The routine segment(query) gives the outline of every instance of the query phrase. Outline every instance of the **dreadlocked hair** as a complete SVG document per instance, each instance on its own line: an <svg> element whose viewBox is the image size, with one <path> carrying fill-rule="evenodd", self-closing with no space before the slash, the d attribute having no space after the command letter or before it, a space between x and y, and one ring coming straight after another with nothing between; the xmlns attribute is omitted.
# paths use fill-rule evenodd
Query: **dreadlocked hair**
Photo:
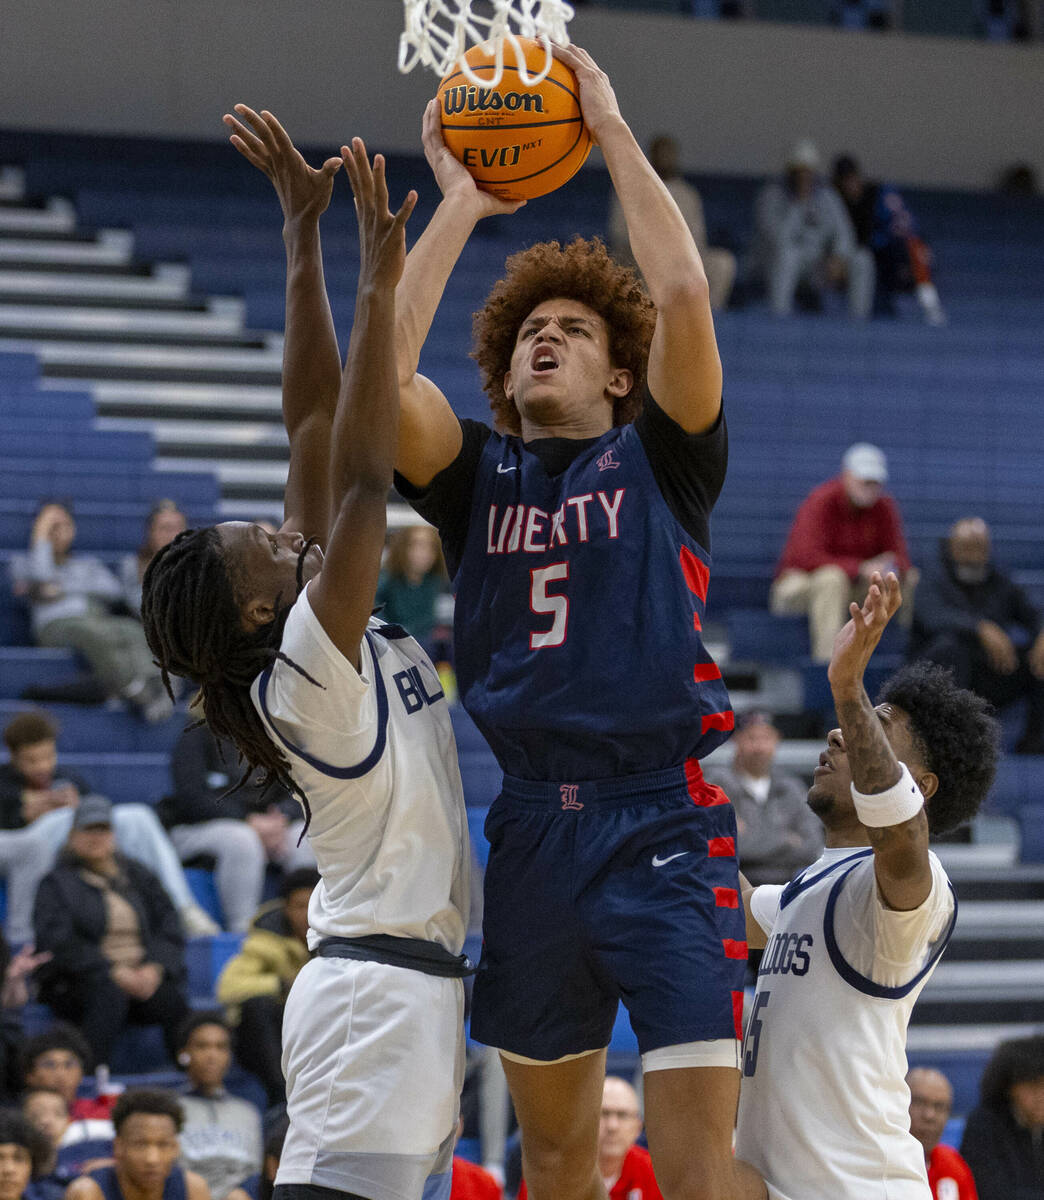
<svg viewBox="0 0 1044 1200"><path fill-rule="evenodd" d="M253 680L276 661L283 661L317 687L323 687L279 649L291 605L278 607L273 621L251 633L242 628L234 583L216 527L184 531L154 555L144 575L141 614L146 638L172 700L171 674L191 680L200 689L194 705L202 706L203 720L215 734L232 740L247 768L226 795L243 787L256 771L263 771L264 786L276 781L299 798L304 809L306 830L312 815L305 795L291 777L289 763L268 735L249 695Z"/></svg>

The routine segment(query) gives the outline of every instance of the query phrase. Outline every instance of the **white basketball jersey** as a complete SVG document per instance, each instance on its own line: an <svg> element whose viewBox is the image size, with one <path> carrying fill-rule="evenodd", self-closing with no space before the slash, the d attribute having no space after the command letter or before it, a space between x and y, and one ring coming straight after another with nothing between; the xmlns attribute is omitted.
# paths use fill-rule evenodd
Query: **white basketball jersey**
<svg viewBox="0 0 1044 1200"><path fill-rule="evenodd" d="M941 863L931 854L932 892L919 908L908 913L887 909L878 895L871 849L826 849L820 859L785 886L756 888L751 906L756 919L770 934L761 964L744 1046L736 1153L763 1173L773 1200L930 1200L922 1146L909 1133L909 1092L906 1086L906 1032L913 1006L947 943L956 919L956 901Z"/></svg>
<svg viewBox="0 0 1044 1200"><path fill-rule="evenodd" d="M452 725L437 673L420 646L400 629L371 619L360 649L359 673L329 638L312 609L304 588L286 622L280 651L315 681L281 660L255 680L250 694L271 738L290 764L292 778L307 798L310 815L308 834L321 877L309 906L309 947L314 948L323 937L381 934L435 941L456 955L463 948L468 916L470 858L466 817Z"/></svg>

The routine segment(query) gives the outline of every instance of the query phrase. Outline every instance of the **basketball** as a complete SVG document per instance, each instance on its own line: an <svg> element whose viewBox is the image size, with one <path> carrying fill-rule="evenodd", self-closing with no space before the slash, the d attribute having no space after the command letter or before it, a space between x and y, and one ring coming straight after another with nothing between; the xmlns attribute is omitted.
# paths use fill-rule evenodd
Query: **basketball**
<svg viewBox="0 0 1044 1200"><path fill-rule="evenodd" d="M509 48L505 48L503 77L497 88L476 87L457 66L441 80L438 90L443 134L447 146L469 171L479 187L504 200L530 199L548 194L569 180L588 157L592 142L582 116L575 73L565 64L554 59L547 77L532 87L524 84ZM528 72L534 75L544 68L547 52L536 39L519 38ZM482 78L485 67L493 78L493 56L476 45L464 56L468 66Z"/></svg>

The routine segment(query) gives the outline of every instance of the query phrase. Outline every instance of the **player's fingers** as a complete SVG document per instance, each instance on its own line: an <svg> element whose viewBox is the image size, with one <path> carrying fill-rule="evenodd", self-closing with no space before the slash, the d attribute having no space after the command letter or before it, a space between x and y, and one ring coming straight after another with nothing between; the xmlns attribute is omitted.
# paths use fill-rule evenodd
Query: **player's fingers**
<svg viewBox="0 0 1044 1200"><path fill-rule="evenodd" d="M230 136L230 143L254 166L264 171L268 172L268 163L267 158L262 158L248 147L242 138L236 134Z"/></svg>
<svg viewBox="0 0 1044 1200"><path fill-rule="evenodd" d="M372 206L374 198L374 189L372 169L367 154L365 144L361 138L356 137L352 139L350 157L355 169L357 185L356 195L358 200Z"/></svg>
<svg viewBox="0 0 1044 1200"><path fill-rule="evenodd" d="M259 141L270 151L274 148L274 139L271 129L259 114L245 104L238 104L234 106L234 111L249 124L256 134Z"/></svg>
<svg viewBox="0 0 1044 1200"><path fill-rule="evenodd" d="M373 161L374 199L379 213L383 214L389 212L389 200L386 179L386 163L383 155L376 154Z"/></svg>
<svg viewBox="0 0 1044 1200"><path fill-rule="evenodd" d="M293 152L295 148L287 133L277 118L268 110L262 110L260 115L271 133L277 147L284 152Z"/></svg>
<svg viewBox="0 0 1044 1200"><path fill-rule="evenodd" d="M350 185L354 195L358 201L360 186L356 161L350 147L348 146L341 146L342 163L349 178Z"/></svg>
<svg viewBox="0 0 1044 1200"><path fill-rule="evenodd" d="M224 124L256 155L265 156L267 152L263 142L244 125L231 114L225 114L222 119Z"/></svg>
<svg viewBox="0 0 1044 1200"><path fill-rule="evenodd" d="M333 177L343 167L343 161L339 156L334 156L327 159L320 168L321 172Z"/></svg>
<svg viewBox="0 0 1044 1200"><path fill-rule="evenodd" d="M415 208L418 200L418 194L415 190L411 190L407 195L395 216L394 221L394 226L399 229L404 228L408 220Z"/></svg>

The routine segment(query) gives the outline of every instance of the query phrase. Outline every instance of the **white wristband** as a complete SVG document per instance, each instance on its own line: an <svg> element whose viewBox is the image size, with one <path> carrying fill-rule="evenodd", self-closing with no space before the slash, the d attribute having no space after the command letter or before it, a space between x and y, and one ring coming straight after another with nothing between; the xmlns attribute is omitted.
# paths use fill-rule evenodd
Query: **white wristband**
<svg viewBox="0 0 1044 1200"><path fill-rule="evenodd" d="M852 783L851 790L857 816L866 827L886 827L901 824L914 818L922 809L924 802L923 797L905 764L899 763L902 773L898 782L884 792L872 794L862 794Z"/></svg>

